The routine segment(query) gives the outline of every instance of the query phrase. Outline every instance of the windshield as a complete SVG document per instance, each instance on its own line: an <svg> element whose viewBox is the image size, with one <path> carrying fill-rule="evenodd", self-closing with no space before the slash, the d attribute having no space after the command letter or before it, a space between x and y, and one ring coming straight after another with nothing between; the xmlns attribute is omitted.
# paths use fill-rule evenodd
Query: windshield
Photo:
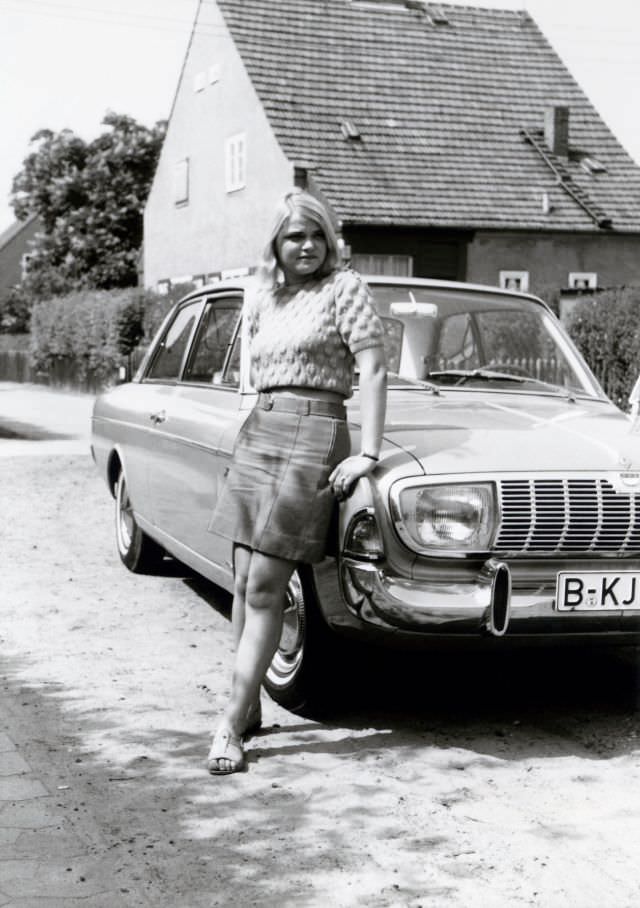
<svg viewBox="0 0 640 908"><path fill-rule="evenodd" d="M410 286L385 286L372 284L371 289L386 332L385 342L389 374L389 385L404 384L456 387L490 387L513 390L534 390L551 393L576 393L602 397L601 391L568 340L558 321L541 305L531 300L476 291Z"/></svg>

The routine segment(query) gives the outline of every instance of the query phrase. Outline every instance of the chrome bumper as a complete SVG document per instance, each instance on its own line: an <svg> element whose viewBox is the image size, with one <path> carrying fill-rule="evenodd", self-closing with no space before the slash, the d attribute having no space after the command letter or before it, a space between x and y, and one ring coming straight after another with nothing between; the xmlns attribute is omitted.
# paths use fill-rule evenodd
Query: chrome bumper
<svg viewBox="0 0 640 908"><path fill-rule="evenodd" d="M638 631L640 620L638 613L626 613L622 622L622 612L593 613L559 612L555 609L555 591L544 587L531 590L513 588L507 564L492 559L486 563L474 582L431 582L390 576L374 564L345 559L342 564L342 580L343 594L352 615L369 625L421 633L431 636L479 635L506 636L538 634L581 634ZM361 594L356 602L353 590Z"/></svg>

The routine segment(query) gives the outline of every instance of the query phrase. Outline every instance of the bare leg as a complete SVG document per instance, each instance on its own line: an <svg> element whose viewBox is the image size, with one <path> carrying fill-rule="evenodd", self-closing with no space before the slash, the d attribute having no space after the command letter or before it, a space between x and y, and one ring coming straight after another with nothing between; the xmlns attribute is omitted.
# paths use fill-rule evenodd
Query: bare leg
<svg viewBox="0 0 640 908"><path fill-rule="evenodd" d="M246 591L251 555L251 549L236 545L234 549L234 590L232 606L232 627L235 650L237 651L244 627Z"/></svg>
<svg viewBox="0 0 640 908"><path fill-rule="evenodd" d="M295 566L294 562L281 559L258 552L253 552L246 558L247 550L239 549L236 561L238 600L238 609L244 599L244 622L239 615L236 619L239 633L231 696L225 715L224 722L235 736L240 737L243 731L249 709L257 701L262 681L279 643L282 626L286 587ZM221 771L230 771L234 768L229 761L222 758L217 761L217 768ZM238 567L245 580L238 576ZM244 584L244 596L240 591ZM234 609L237 601L234 594Z"/></svg>
<svg viewBox="0 0 640 908"><path fill-rule="evenodd" d="M234 591L232 609L232 626L235 652L237 652L244 627L246 593L252 550L243 546L238 545L234 546ZM245 730L258 728L261 723L260 691L259 690L255 700L250 706L245 719Z"/></svg>

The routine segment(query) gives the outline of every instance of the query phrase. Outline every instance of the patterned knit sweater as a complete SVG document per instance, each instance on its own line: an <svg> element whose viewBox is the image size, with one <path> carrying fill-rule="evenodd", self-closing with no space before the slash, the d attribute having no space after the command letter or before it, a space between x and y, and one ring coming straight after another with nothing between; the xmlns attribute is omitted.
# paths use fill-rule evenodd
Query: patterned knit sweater
<svg viewBox="0 0 640 908"><path fill-rule="evenodd" d="M250 342L251 382L257 391L285 387L296 387L334 391L346 397L351 397L355 354L367 348L383 347L384 329L375 311L368 287L356 272L345 268L321 279L306 281L301 285L271 292L259 288L247 294L245 308Z"/></svg>

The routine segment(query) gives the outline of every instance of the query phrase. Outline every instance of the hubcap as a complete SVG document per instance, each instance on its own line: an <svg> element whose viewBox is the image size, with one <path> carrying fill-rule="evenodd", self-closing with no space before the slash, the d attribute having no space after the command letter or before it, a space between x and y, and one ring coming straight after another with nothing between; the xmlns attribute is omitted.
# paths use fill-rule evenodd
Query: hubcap
<svg viewBox="0 0 640 908"><path fill-rule="evenodd" d="M125 480L122 473L118 481L116 500L116 505L117 509L116 520L116 525L118 540L118 544L121 551L126 554L129 550L131 546L135 524L131 505Z"/></svg>
<svg viewBox="0 0 640 908"><path fill-rule="evenodd" d="M304 596L301 582L298 574L294 573L288 585L281 638L278 649L267 672L267 677L270 683L275 686L284 686L289 683L296 673L301 665L304 653L305 627L305 613Z"/></svg>

